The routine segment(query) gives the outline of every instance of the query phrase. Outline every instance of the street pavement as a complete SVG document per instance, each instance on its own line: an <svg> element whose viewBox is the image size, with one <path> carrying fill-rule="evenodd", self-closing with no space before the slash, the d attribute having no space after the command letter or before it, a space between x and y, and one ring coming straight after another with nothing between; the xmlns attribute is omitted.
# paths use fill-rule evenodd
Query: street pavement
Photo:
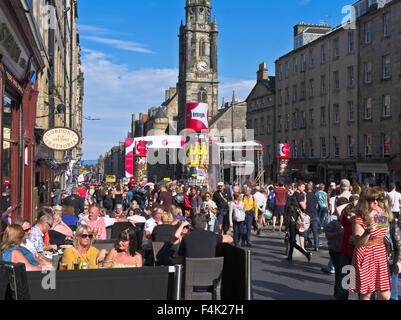
<svg viewBox="0 0 401 320"><path fill-rule="evenodd" d="M285 233L271 232L269 226L269 230L264 231L258 236L253 233L251 238L252 242L251 252L252 260L252 274L253 296L254 300L333 300L334 280L334 275L324 273L320 270L323 266L327 266L329 259L327 241L322 233L320 236L320 249L318 252L312 251L312 258L310 263L304 256L298 257L294 256L292 262L286 261L284 241ZM355 294L350 294L350 300L357 300L358 296Z"/></svg>

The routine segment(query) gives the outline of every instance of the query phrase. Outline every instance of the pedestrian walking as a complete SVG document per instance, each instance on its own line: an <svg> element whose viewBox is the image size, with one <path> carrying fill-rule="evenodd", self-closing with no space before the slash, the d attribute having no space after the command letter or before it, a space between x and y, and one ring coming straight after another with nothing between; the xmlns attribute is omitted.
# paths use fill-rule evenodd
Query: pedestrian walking
<svg viewBox="0 0 401 320"><path fill-rule="evenodd" d="M245 205L242 199L241 194L236 192L233 196L234 198L230 205L229 212L230 226L233 230L234 246L238 246L241 239L244 244L246 242L245 221Z"/></svg>
<svg viewBox="0 0 401 320"><path fill-rule="evenodd" d="M355 270L355 283L351 283L349 291L358 293L361 300L370 300L373 291L377 291L379 300L390 300L391 283L390 274L387 262L386 248L384 242L384 238L389 230L389 219L392 214L382 209L378 204L385 199L380 197L379 192L371 188L366 188L361 194L356 210L356 218L353 225L353 234L355 247L352 264Z"/></svg>
<svg viewBox="0 0 401 320"><path fill-rule="evenodd" d="M246 237L245 244L243 241L242 245L245 246L251 247L252 246L251 239L251 230L255 223L257 224L258 210L258 206L255 198L252 194L251 189L250 187L246 187L246 192L243 198L244 206L246 215L245 216Z"/></svg>

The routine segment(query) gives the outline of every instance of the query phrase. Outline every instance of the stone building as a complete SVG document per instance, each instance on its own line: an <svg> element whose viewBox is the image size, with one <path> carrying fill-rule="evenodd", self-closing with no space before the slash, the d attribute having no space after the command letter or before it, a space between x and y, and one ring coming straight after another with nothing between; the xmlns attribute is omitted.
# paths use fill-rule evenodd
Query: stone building
<svg viewBox="0 0 401 320"><path fill-rule="evenodd" d="M252 129L256 140L260 142L264 145L264 159L265 181L275 179L276 163L274 158L276 145L275 136L276 135L275 128L275 77L270 77L264 61L259 67L257 74L257 81L251 92L246 99L247 105L246 123L247 129Z"/></svg>
<svg viewBox="0 0 401 320"><path fill-rule="evenodd" d="M359 61L358 65L359 75L359 101L356 109L358 122L357 151L358 157L357 170L361 176L361 181L377 183L388 182L401 182L401 77L401 21L400 17L401 7L401 0L375 1L370 8L365 0L357 3L363 10L357 22L357 27L359 47Z"/></svg>
<svg viewBox="0 0 401 320"><path fill-rule="evenodd" d="M289 143L291 150L291 160L290 165L291 179L313 179L317 181L338 181L343 177L347 176L351 179L355 171L356 144L357 130L356 123L357 87L357 33L353 30L349 30L346 23L333 29L318 25L314 27L322 30L321 35L276 60L276 145L280 143ZM300 34L306 30L303 24L294 26L294 35L296 39Z"/></svg>
<svg viewBox="0 0 401 320"><path fill-rule="evenodd" d="M209 121L211 121L218 112L218 56L217 52L218 36L218 27L216 19L212 22L211 19L211 0L186 0L186 24L181 23L179 37L179 77L177 86L178 98L178 114L177 118L178 132L186 128L185 122L186 108L186 103L197 102L208 103L209 107Z"/></svg>
<svg viewBox="0 0 401 320"><path fill-rule="evenodd" d="M38 75L39 87L39 94L37 108L36 126L38 146L36 157L36 184L45 183L50 189L54 181L59 181L64 187L66 170L82 158L81 142L75 149L66 152L50 150L40 143L41 136L45 130L56 127L65 127L73 129L82 137L82 113L84 89L84 80L81 68L79 34L77 24L78 13L77 8L77 0L51 0L47 1L37 0L32 0L32 12L36 20L41 40L44 45L41 52L45 62L45 67L42 73Z"/></svg>

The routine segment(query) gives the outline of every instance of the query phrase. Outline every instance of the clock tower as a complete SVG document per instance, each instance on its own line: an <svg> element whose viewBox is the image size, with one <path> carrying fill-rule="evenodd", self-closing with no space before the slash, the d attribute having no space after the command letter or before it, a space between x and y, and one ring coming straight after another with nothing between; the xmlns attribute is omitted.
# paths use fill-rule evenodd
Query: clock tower
<svg viewBox="0 0 401 320"><path fill-rule="evenodd" d="M179 37L179 77L177 86L178 92L178 133L186 127L186 104L196 102L207 103L209 106L209 122L217 114L218 108L218 86L217 49L218 31L216 19L211 20L211 0L186 0L186 26L181 22Z"/></svg>

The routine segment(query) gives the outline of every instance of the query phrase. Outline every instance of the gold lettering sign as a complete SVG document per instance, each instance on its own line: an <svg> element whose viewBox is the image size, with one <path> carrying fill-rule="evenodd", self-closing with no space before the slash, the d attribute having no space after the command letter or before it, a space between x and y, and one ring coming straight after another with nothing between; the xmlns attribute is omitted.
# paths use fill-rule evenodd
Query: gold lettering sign
<svg viewBox="0 0 401 320"><path fill-rule="evenodd" d="M51 149L59 151L64 151L69 150L75 148L79 144L80 140L79 134L73 130L68 128L54 128L46 131L43 136L43 141L45 145Z"/></svg>

